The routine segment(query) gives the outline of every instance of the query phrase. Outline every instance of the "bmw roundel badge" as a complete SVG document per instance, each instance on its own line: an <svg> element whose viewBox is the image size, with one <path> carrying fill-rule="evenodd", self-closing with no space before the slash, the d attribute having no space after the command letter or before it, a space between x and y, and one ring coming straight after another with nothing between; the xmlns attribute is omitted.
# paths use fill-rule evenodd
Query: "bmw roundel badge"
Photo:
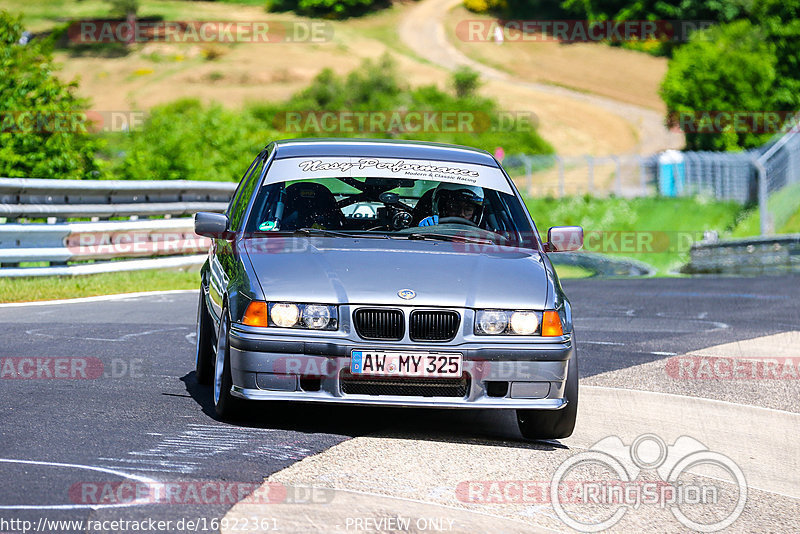
<svg viewBox="0 0 800 534"><path fill-rule="evenodd" d="M398 291L398 293L397 293L399 297L406 300L413 299L416 295L415 291L414 291L410 289L403 289Z"/></svg>

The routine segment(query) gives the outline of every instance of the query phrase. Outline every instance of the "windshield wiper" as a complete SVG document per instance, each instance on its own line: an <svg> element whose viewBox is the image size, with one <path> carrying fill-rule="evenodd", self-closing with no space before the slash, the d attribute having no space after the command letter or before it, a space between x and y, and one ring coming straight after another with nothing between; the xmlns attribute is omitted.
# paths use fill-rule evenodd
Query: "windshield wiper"
<svg viewBox="0 0 800 534"><path fill-rule="evenodd" d="M488 244L495 245L494 241L487 239L475 238L459 235L454 235L431 233L411 233L407 235L409 240L429 240L452 241L457 241L480 244Z"/></svg>
<svg viewBox="0 0 800 534"><path fill-rule="evenodd" d="M294 235L314 236L342 237L350 238L359 237L378 239L388 238L388 236L384 234L380 234L376 235L365 232L359 232L347 233L330 230L305 227L298 229L293 232Z"/></svg>

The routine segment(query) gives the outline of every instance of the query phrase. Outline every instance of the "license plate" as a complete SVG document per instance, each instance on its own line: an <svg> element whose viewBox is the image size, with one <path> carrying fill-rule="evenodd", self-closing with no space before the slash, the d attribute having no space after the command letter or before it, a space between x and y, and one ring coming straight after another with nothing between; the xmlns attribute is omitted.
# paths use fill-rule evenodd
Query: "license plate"
<svg viewBox="0 0 800 534"><path fill-rule="evenodd" d="M462 374L462 355L458 353L408 353L353 350L351 354L351 363L350 370L353 375L365 375L421 377L455 377L460 378Z"/></svg>

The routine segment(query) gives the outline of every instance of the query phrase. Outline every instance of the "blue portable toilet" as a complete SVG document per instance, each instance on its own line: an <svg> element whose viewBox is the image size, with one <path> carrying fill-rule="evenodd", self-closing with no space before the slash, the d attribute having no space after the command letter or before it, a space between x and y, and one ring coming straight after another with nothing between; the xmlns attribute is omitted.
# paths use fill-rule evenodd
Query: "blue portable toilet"
<svg viewBox="0 0 800 534"><path fill-rule="evenodd" d="M658 174L659 192L662 196L673 197L681 195L684 189L685 181L685 167L684 156L682 152L675 150L667 150L660 155L658 161Z"/></svg>

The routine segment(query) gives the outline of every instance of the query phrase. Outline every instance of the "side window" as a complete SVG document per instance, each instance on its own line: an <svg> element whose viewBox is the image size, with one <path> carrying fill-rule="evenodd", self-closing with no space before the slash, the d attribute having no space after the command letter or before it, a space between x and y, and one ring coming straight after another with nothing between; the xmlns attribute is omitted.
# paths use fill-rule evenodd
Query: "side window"
<svg viewBox="0 0 800 534"><path fill-rule="evenodd" d="M248 173L239 186L228 209L229 229L237 232L240 228L248 205L254 191L259 181L264 162L263 154L261 154L251 166Z"/></svg>
<svg viewBox="0 0 800 534"><path fill-rule="evenodd" d="M233 207L237 200L247 180L250 176L253 169L257 164L262 156L260 154L250 165L240 181L232 196L228 206L224 214L229 217L233 210Z"/></svg>

